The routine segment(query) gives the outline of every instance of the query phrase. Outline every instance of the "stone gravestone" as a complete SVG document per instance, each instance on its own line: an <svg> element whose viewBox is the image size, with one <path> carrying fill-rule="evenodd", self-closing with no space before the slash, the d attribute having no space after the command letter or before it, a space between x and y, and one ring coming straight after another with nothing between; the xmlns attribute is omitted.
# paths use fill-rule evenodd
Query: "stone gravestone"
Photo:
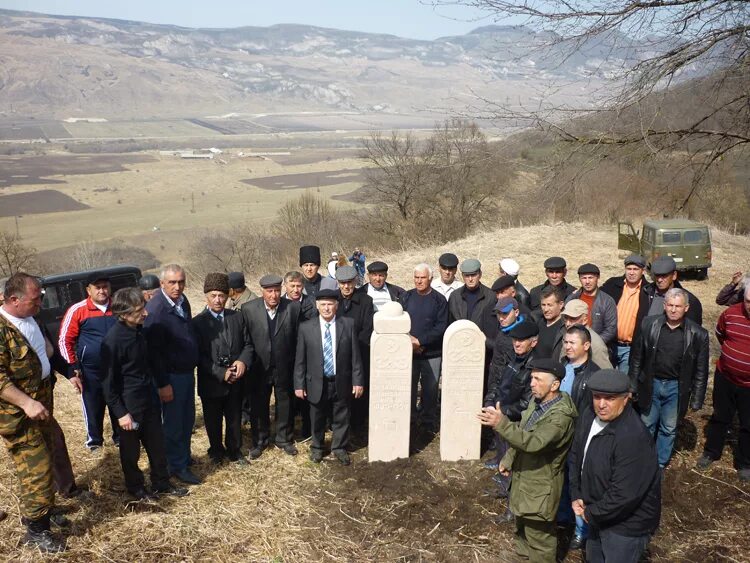
<svg viewBox="0 0 750 563"><path fill-rule="evenodd" d="M397 302L388 302L374 314L373 329L370 346L370 381L369 434L368 451L369 461L387 461L409 457L411 393L412 349L411 340L408 334L411 327L410 317Z"/></svg>
<svg viewBox="0 0 750 563"><path fill-rule="evenodd" d="M472 460L480 458L481 424L476 415L482 409L485 353L485 336L475 323L467 320L458 320L450 325L445 333L443 341L441 399L440 456L443 461Z"/></svg>

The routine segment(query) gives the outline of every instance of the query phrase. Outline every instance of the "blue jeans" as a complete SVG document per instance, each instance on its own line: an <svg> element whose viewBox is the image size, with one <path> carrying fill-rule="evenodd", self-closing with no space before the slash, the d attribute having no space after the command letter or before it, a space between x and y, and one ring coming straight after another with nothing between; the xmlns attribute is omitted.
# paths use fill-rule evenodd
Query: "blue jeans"
<svg viewBox="0 0 750 563"><path fill-rule="evenodd" d="M422 390L420 416L421 422L430 429L437 430L439 423L437 415L438 392L442 357L425 359L414 358L412 370L412 419L417 413L417 395L418 383L421 379Z"/></svg>
<svg viewBox="0 0 750 563"><path fill-rule="evenodd" d="M609 530L601 530L589 537L586 546L586 562L591 563L637 563L645 549L650 539L650 535L631 537L619 535L614 533Z"/></svg>
<svg viewBox="0 0 750 563"><path fill-rule="evenodd" d="M556 519L558 523L566 525L575 519L575 535L586 539L588 536L588 525L583 518L574 514L572 508L572 500L570 496L569 486L568 465L566 461L565 467L563 487L561 493L561 497Z"/></svg>
<svg viewBox="0 0 750 563"><path fill-rule="evenodd" d="M657 456L660 467L666 466L672 454L676 433L678 416L679 380L673 380L654 378L653 385L652 401L649 411L641 415L642 421L656 441Z"/></svg>
<svg viewBox="0 0 750 563"><path fill-rule="evenodd" d="M195 377L193 373L186 374L169 374L169 380L173 390L174 399L170 402L161 404L162 422L168 466L170 473L176 473L182 471L188 467L191 455L190 445L192 432L195 421Z"/></svg>
<svg viewBox="0 0 750 563"><path fill-rule="evenodd" d="M630 345L626 346L620 345L618 344L616 348L616 363L615 368L624 373L627 374L629 370L629 362L631 346Z"/></svg>

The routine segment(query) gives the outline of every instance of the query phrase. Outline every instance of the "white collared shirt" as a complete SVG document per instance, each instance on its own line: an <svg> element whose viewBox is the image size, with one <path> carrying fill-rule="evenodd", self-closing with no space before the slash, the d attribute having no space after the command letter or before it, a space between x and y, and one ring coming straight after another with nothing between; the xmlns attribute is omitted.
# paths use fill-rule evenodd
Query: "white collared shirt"
<svg viewBox="0 0 750 563"><path fill-rule="evenodd" d="M456 290L462 287L464 284L456 279L450 284L445 284L439 277L432 280L431 287L444 296L448 300L451 294Z"/></svg>
<svg viewBox="0 0 750 563"><path fill-rule="evenodd" d="M224 318L224 310L223 310L219 313L217 313L210 309L208 309L209 311L215 319L220 321L223 322Z"/></svg>
<svg viewBox="0 0 750 563"><path fill-rule="evenodd" d="M163 288L161 290L168 303L174 307L177 311L180 316L184 318L185 314L183 307L185 300L184 294L179 297L176 302L171 299L166 293Z"/></svg>
<svg viewBox="0 0 750 563"><path fill-rule="evenodd" d="M267 303L264 300L264 306L270 319L272 320L275 319L276 314L278 310L278 304L277 307L272 309L268 307Z"/></svg>
<svg viewBox="0 0 750 563"><path fill-rule="evenodd" d="M386 303L391 301L391 297L389 292L387 288L387 284L384 283L383 287L380 289L376 289L372 284L368 284L367 289L367 295L371 297L373 300L374 311L377 312L380 306L384 305Z"/></svg>
<svg viewBox="0 0 750 563"><path fill-rule="evenodd" d="M319 316L320 327L321 331L321 339L322 349L324 349L325 343L325 338L326 324L330 324L329 328L331 336L332 342L333 363L334 373L335 375L337 373L336 368L336 326L335 322L336 320L335 316L331 321L325 321L322 316Z"/></svg>
<svg viewBox="0 0 750 563"><path fill-rule="evenodd" d="M33 317L20 318L12 315L0 305L0 313L20 331L34 350L40 360L42 368L42 380L47 379L50 375L51 371L51 367L49 359L47 355L46 344L42 331L36 321Z"/></svg>

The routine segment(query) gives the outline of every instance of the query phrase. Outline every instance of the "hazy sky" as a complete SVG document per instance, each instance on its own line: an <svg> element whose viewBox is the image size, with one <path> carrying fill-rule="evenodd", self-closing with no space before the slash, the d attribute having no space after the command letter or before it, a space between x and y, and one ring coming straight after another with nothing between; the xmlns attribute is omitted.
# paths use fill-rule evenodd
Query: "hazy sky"
<svg viewBox="0 0 750 563"><path fill-rule="evenodd" d="M387 33L411 38L432 39L442 36L463 34L479 26L494 23L491 19L482 18L485 14L462 7L435 7L427 0L338 0L231 0L128 0L120 2L97 0L69 0L64 2L49 0L0 0L0 8L64 15L93 16L178 25L189 27L212 27L267 26L280 23L296 23L360 31Z"/></svg>

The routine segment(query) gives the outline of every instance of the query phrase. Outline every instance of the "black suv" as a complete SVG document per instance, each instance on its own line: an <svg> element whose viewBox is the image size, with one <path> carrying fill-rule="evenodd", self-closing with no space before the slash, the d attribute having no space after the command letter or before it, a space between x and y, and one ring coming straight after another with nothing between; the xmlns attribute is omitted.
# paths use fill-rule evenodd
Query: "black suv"
<svg viewBox="0 0 750 563"><path fill-rule="evenodd" d="M140 269L133 266L119 265L90 270L47 276L40 278L44 292L42 308L36 319L39 323L44 323L52 336L57 338L60 324L65 313L70 306L86 298L86 281L91 272L103 272L110 278L112 293L124 287L136 287L141 275Z"/></svg>

